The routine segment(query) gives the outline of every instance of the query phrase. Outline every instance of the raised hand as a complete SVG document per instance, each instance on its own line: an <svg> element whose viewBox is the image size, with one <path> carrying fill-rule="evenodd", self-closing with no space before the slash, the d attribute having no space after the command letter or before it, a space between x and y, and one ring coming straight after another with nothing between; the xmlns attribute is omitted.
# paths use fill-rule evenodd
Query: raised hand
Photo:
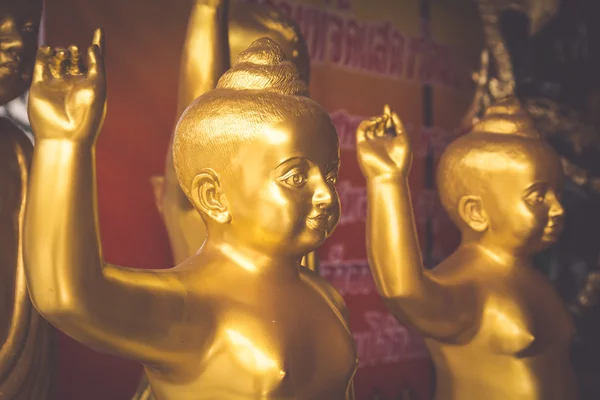
<svg viewBox="0 0 600 400"><path fill-rule="evenodd" d="M358 126L356 141L358 161L361 169L366 178L373 178L382 176L406 178L409 172L412 160L412 149L405 129L397 114L391 111L389 106L385 104L383 115L364 121Z"/></svg>
<svg viewBox="0 0 600 400"><path fill-rule="evenodd" d="M93 43L87 50L85 65L81 60L79 48L73 45L67 49L61 48L53 49L48 46L43 46L38 50L29 97L28 112L30 121L36 140L51 139L60 139L78 142L93 143L101 129L106 111L106 82L104 64L104 43L102 30L97 29L94 34Z"/></svg>

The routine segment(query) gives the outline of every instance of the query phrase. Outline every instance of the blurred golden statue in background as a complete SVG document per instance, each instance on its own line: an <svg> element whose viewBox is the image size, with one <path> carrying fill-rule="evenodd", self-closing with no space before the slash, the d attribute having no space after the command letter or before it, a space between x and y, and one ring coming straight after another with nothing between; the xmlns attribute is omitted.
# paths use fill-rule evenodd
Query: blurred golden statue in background
<svg viewBox="0 0 600 400"><path fill-rule="evenodd" d="M563 173L558 156L538 135L529 116L512 95L492 103L470 132L450 144L443 154L438 167L437 182L442 204L461 232L461 243L457 250L432 271L424 269L417 237L407 178L412 158L410 143L400 119L386 106L382 116L363 122L357 130L357 151L360 166L367 180L368 207L367 224L367 246L368 256L378 290L392 313L403 324L413 327L423 335L435 365L437 388L435 398L441 400L500 400L513 399L546 400L576 400L577 391L569 358L569 348L574 331L570 317L557 294L543 275L531 267L532 256L556 241L561 231L564 215L560 201Z"/></svg>
<svg viewBox="0 0 600 400"><path fill-rule="evenodd" d="M308 91L294 64L286 60L280 48L270 38L259 39L238 56L236 65L222 76L215 88L196 99L180 117L173 142L173 162L180 186L207 226L207 238L200 251L176 267L164 270L141 270L110 265L103 260L97 224L95 145L106 111L106 83L104 74L102 32L96 31L93 45L87 51L87 68L81 69L78 49L39 49L29 100L29 116L37 142L33 158L30 194L25 220L25 269L33 303L46 319L67 334L94 349L142 362L155 397L160 400L181 400L198 398L247 399L304 398L330 400L353 399L353 377L357 367L356 348L346 320L347 311L342 298L328 282L300 264L302 257L322 245L339 221L339 201L335 188L339 164L338 135L326 111L308 97Z"/></svg>
<svg viewBox="0 0 600 400"><path fill-rule="evenodd" d="M5 118L0 118L0 344L0 400L45 400L53 398L54 356L53 329L32 307L27 287L23 262L23 221L28 190L29 171L33 148L31 141L14 123ZM31 80L42 9L42 0L0 0L0 105L4 105L28 91Z"/></svg>

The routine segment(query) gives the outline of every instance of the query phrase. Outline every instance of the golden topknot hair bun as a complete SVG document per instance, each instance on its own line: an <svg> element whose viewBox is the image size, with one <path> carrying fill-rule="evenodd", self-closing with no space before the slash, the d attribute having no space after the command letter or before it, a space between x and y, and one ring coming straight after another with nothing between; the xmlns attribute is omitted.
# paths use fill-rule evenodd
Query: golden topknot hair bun
<svg viewBox="0 0 600 400"><path fill-rule="evenodd" d="M285 58L283 51L274 41L268 38L262 38L253 42L248 49L240 53L234 66L221 77L217 85L217 89L250 90L256 90L274 92L284 95L303 96L308 96L308 87L301 79L296 66Z"/></svg>
<svg viewBox="0 0 600 400"><path fill-rule="evenodd" d="M522 106L518 99L514 95L498 100L487 108L484 115L475 125L471 131L474 134L479 133L500 134L513 135L530 138L541 138L532 119L528 113Z"/></svg>

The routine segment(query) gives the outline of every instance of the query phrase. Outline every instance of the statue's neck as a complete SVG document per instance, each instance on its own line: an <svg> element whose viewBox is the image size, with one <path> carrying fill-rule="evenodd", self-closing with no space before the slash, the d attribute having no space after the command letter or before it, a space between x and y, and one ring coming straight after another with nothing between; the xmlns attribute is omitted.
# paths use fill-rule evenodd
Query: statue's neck
<svg viewBox="0 0 600 400"><path fill-rule="evenodd" d="M532 262L532 257L500 246L496 246L492 244L478 242L472 241L474 242L465 242L461 243L461 248L474 250L482 256L488 259L499 267L510 269L516 267L530 266Z"/></svg>
<svg viewBox="0 0 600 400"><path fill-rule="evenodd" d="M226 260L248 273L258 276L262 276L277 279L293 278L298 277L301 259L297 257L288 257L275 254L268 254L249 247L239 243L234 243L227 241L218 241L210 238L210 235L201 250L200 257L215 258L221 258Z"/></svg>

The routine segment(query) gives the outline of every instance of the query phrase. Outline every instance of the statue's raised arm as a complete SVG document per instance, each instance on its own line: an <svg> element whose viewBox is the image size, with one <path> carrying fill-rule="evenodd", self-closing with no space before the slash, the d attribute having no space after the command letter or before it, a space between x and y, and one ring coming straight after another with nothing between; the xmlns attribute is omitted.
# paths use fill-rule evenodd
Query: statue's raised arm
<svg viewBox="0 0 600 400"><path fill-rule="evenodd" d="M46 46L38 50L29 99L29 118L37 140L33 158L29 197L25 219L25 269L32 301L41 314L54 325L77 340L97 350L119 354L145 362L168 362L173 356L171 342L183 339L165 321L178 321L184 317L184 305L181 294L182 288L167 272L134 270L108 265L103 261L98 225L95 164L95 143L102 126L106 108L106 82L103 59L103 39L101 30L94 33L94 42L83 55L77 47L52 49Z"/></svg>
<svg viewBox="0 0 600 400"><path fill-rule="evenodd" d="M408 135L397 114L385 106L383 115L365 121L358 126L356 139L359 164L367 182L368 207L367 216L367 254L378 290L387 305L396 317L417 327L422 334L439 338L454 339L471 326L473 316L469 311L471 299L470 290L441 283L424 269L415 224L408 183L408 176L412 160L412 152Z"/></svg>
<svg viewBox="0 0 600 400"><path fill-rule="evenodd" d="M186 36L182 54L180 69L177 112L177 119L194 99L215 87L219 78L229 67L230 61L228 37L228 18L229 0L194 0L189 18Z"/></svg>

